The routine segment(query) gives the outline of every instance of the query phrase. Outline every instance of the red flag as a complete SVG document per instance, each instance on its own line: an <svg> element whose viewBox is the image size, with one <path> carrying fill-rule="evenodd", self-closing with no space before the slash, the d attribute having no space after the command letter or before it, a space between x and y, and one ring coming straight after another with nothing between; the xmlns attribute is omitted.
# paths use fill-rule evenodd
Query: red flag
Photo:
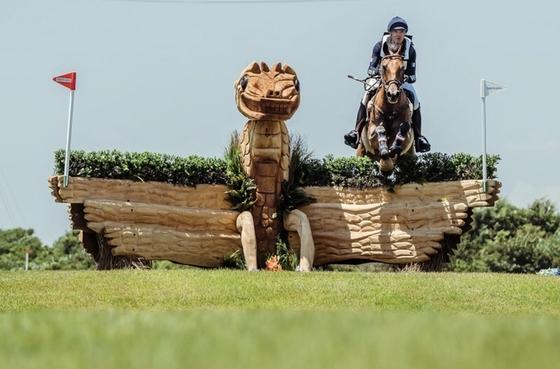
<svg viewBox="0 0 560 369"><path fill-rule="evenodd" d="M62 75L53 78L53 82L54 81L72 90L76 90L76 72L73 72Z"/></svg>

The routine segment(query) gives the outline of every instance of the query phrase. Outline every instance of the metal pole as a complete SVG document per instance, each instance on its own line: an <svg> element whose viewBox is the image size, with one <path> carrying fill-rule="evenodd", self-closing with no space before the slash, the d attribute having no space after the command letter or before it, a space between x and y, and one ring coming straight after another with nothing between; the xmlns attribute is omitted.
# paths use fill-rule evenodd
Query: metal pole
<svg viewBox="0 0 560 369"><path fill-rule="evenodd" d="M485 91L485 81L483 78L481 81L481 89L482 111L482 147L483 151L482 160L482 172L483 190L485 194L487 191L487 173L486 150L486 114Z"/></svg>
<svg viewBox="0 0 560 369"><path fill-rule="evenodd" d="M69 109L68 124L67 131L66 152L64 174L63 187L67 187L68 183L69 171L70 151L71 135L72 122L73 112L74 94L74 90L70 90L70 95Z"/></svg>

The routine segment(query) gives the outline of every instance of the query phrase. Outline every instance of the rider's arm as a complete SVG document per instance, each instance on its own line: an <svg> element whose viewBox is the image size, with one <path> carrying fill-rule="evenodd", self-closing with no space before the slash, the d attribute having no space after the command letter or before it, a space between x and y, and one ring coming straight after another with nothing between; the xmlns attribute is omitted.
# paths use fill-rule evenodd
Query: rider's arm
<svg viewBox="0 0 560 369"><path fill-rule="evenodd" d="M409 51L409 58L407 64L407 68L405 72L405 74L407 77L407 82L413 84L416 80L416 53L415 49L413 45L411 45Z"/></svg>
<svg viewBox="0 0 560 369"><path fill-rule="evenodd" d="M381 57L380 56L381 52L382 42L380 41L375 44L375 45L372 52L372 56L370 62L368 70L368 74L371 75L379 75L379 69Z"/></svg>

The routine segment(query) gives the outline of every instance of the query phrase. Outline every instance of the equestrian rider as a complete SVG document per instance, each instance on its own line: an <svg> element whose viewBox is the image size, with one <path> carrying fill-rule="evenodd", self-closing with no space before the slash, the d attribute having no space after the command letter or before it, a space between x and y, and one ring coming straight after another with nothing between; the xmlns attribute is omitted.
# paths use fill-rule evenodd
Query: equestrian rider
<svg viewBox="0 0 560 369"><path fill-rule="evenodd" d="M409 97L412 97L413 103L412 125L416 139L415 144L416 152L430 152L431 146L427 139L421 133L421 118L420 105L414 88L412 85L416 80L416 52L410 37L405 37L408 30L408 26L405 20L397 16L389 21L387 29L388 33L384 34L381 40L376 43L373 49L372 56L369 66L368 75L374 78L380 78L380 64L383 57L385 56L383 50L383 44L387 43L390 50L397 50L400 45L404 42L406 47L403 59L405 66L405 81L402 86ZM367 116L366 110L367 102L374 96L374 91L371 90L366 92L364 97L360 103L356 121L355 129L344 135L345 143L355 149L357 148L359 140L359 134L364 126Z"/></svg>

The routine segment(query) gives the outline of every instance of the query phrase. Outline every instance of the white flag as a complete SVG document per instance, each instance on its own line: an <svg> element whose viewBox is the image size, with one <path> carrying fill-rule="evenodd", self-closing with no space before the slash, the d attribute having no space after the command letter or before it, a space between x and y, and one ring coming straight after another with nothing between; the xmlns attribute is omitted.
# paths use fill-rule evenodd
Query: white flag
<svg viewBox="0 0 560 369"><path fill-rule="evenodd" d="M505 86L483 79L481 81L481 97L485 97L505 89Z"/></svg>

